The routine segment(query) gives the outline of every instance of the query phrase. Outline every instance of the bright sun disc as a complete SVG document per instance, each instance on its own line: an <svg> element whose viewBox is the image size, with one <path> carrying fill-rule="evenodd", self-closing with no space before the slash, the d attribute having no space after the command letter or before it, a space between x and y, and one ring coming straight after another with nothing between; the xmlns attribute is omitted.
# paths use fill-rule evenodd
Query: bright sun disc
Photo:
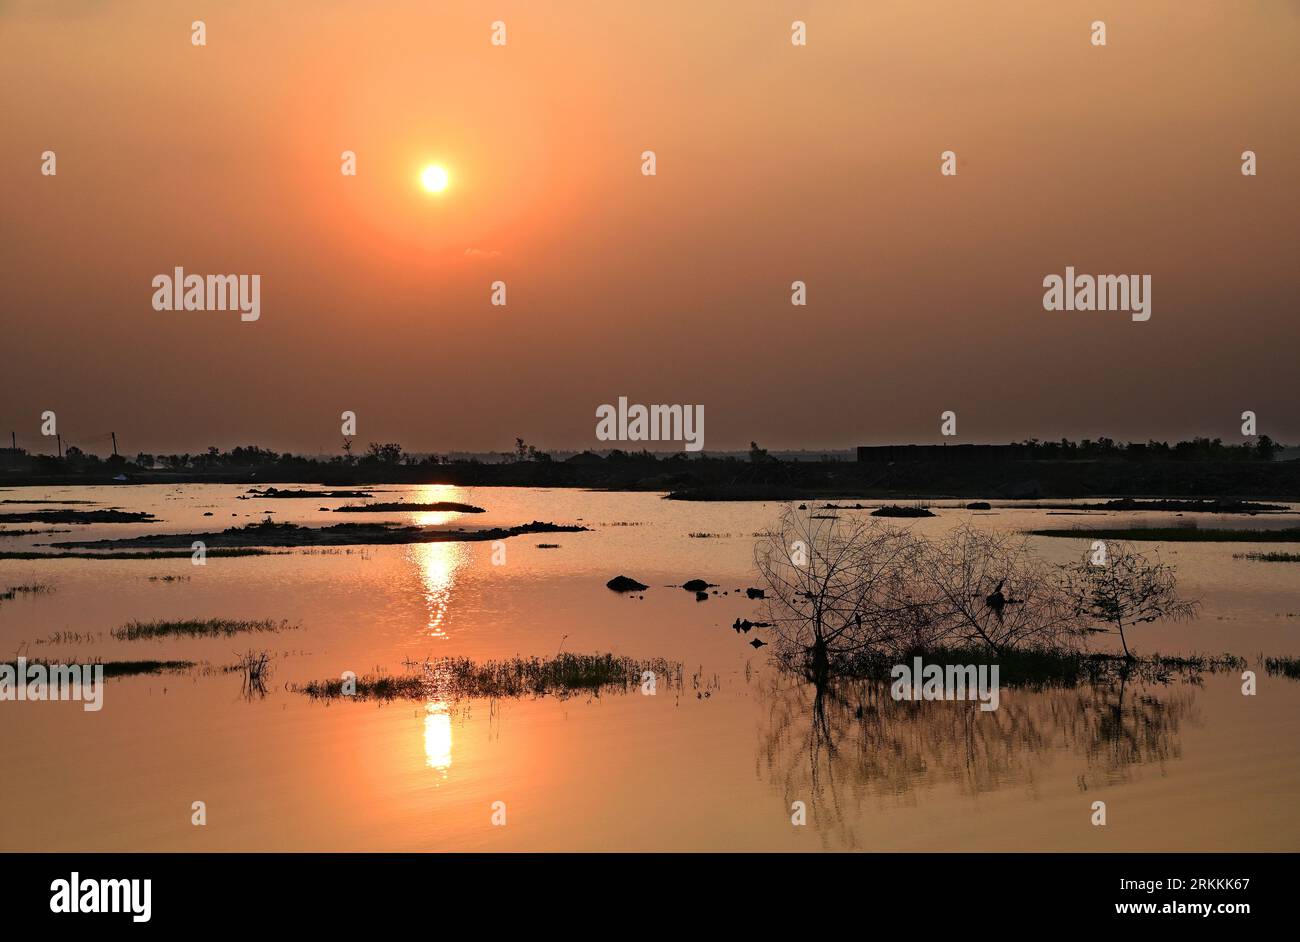
<svg viewBox="0 0 1300 942"><path fill-rule="evenodd" d="M421 174L421 183L428 192L442 192L448 186L449 178L447 171L440 166L432 165L425 168Z"/></svg>

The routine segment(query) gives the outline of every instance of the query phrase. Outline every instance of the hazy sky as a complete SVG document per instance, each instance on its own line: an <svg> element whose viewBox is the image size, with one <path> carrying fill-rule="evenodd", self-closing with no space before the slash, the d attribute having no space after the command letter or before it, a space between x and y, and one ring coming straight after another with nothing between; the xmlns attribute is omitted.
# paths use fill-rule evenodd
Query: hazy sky
<svg viewBox="0 0 1300 942"><path fill-rule="evenodd" d="M707 449L824 447L939 440L940 412L957 412L959 442L1071 437L1239 439L1241 411L1251 409L1274 439L1300 440L1297 369L1300 340L1300 4L1283 0L1035 2L464 2L0 2L0 431L37 445L40 413L50 408L73 444L115 429L127 454L256 443L284 450L335 450L342 410L357 412L359 442L398 440L413 450L508 449L517 435L546 448L595 447L595 407L616 402L704 404ZM1045 312L1042 279L1069 266L1090 274L1151 274L1152 319L1136 324L1123 312ZM261 274L261 320L248 324L232 312L155 312L151 279L178 266L196 274ZM420 189L419 171L430 162L447 167L452 185L437 197ZM806 281L808 306L791 306L791 281ZM941 151L957 153L957 176L940 175ZM1242 176L1240 154L1258 154L1258 177ZM507 282L507 306L490 305L493 281ZM794 19L807 22L807 46L789 42ZM340 174L342 151L357 153L357 176ZM508 45L490 44L492 21L506 22ZM1090 44L1092 21L1106 22L1107 46ZM641 174L643 150L657 152L657 176ZM191 21L202 18L208 45L191 45ZM57 176L40 174L43 151L57 153Z"/></svg>

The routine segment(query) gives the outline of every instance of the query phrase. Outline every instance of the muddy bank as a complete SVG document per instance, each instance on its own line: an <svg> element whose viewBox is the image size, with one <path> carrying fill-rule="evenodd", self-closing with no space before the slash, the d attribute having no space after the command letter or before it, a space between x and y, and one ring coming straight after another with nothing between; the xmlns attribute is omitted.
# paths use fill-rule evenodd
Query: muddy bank
<svg viewBox="0 0 1300 942"><path fill-rule="evenodd" d="M117 510L95 510L89 511L67 510L44 510L24 512L8 512L0 513L0 524L17 523L82 524L156 522L157 518L146 512L128 512Z"/></svg>
<svg viewBox="0 0 1300 942"><path fill-rule="evenodd" d="M196 540L210 548L321 546L376 544L380 545L443 542L495 541L525 534L586 531L586 527L535 521L514 527L474 529L403 525L388 523L348 523L316 528L286 523L263 522L216 532L148 535L139 537L88 541L68 541L49 544L60 549L189 549Z"/></svg>
<svg viewBox="0 0 1300 942"><path fill-rule="evenodd" d="M1060 529L1035 529L1026 531L1029 535L1062 538L1122 540L1135 541L1199 542L1300 542L1300 528L1265 530L1218 529L1189 527L1167 528L1133 528Z"/></svg>
<svg viewBox="0 0 1300 942"><path fill-rule="evenodd" d="M1086 511L1132 511L1187 512L1232 514L1252 514L1278 512L1286 512L1291 509L1284 505L1237 500L1151 499L1147 500L1128 498L1122 498L1099 503L1021 503L1014 505L1018 509L1067 510Z"/></svg>
<svg viewBox="0 0 1300 942"><path fill-rule="evenodd" d="M373 492L361 490L317 490L295 489L279 489L275 487L268 487L264 489L251 488L247 491L245 496L238 499L258 498L263 499L365 499L373 496Z"/></svg>
<svg viewBox="0 0 1300 942"><path fill-rule="evenodd" d="M25 551L0 551L0 560L82 559L117 560L129 559L136 560L150 560L192 558L194 552L189 548L181 550L148 550L117 552L65 551L57 552ZM289 555L288 551L277 551L248 547L208 550L207 557L234 557L268 555Z"/></svg>
<svg viewBox="0 0 1300 942"><path fill-rule="evenodd" d="M457 502L442 501L430 503L398 502L377 502L368 504L350 505L335 508L333 512L445 512L468 513L485 513L484 508Z"/></svg>

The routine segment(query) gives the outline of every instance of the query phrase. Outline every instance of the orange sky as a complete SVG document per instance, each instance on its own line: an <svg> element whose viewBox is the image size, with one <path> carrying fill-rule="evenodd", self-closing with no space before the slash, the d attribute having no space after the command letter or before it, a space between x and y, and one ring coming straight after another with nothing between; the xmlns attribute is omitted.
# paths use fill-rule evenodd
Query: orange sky
<svg viewBox="0 0 1300 942"><path fill-rule="evenodd" d="M112 2L0 2L0 431L37 443L40 412L53 409L69 442L115 429L127 454L256 443L284 450L335 450L341 411L358 413L360 442L399 440L412 450L508 449L517 435L548 448L595 447L595 407L615 402L704 404L708 449L828 447L939 439L939 413L956 411L960 442L1069 437L1239 437L1240 412L1251 408L1274 439L1297 440L1297 278L1300 232L1300 4L1292 2L814 2L606 3ZM1154 315L1139 325L1121 313L1044 312L1042 279L1070 265L1085 273L1150 273ZM154 312L150 279L173 270L262 275L262 315L254 324L226 312ZM433 161L448 167L453 185L439 198L419 189L419 168ZM957 151L959 175L939 175L939 153ZM790 282L807 281L809 305L790 306ZM1241 176L1239 154L1257 151L1259 176ZM808 46L789 43L791 20L808 22ZM1089 23L1106 21L1108 46L1089 45ZM341 151L357 152L358 176L339 174ZM205 19L207 46L190 45L190 21ZM658 176L640 174L642 150L657 151ZM509 305L492 307L489 285L506 281ZM57 152L58 176L40 175L41 152ZM495 19L507 22L508 46L488 43Z"/></svg>

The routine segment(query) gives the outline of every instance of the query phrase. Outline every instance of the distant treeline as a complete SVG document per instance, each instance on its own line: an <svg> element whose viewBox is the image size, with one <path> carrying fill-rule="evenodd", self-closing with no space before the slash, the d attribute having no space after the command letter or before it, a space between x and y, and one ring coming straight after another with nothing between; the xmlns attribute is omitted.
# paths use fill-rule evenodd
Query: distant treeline
<svg viewBox="0 0 1300 942"><path fill-rule="evenodd" d="M1190 460L1273 460L1282 449L1266 434L1254 442L1248 441L1238 444L1226 444L1220 439L1198 438L1174 443L1155 441L1122 443L1105 437L1096 440L1086 439L1077 442L1066 439L1051 442L1034 439L1004 445L990 444L959 444L864 446L857 449L858 461L910 461L933 460L978 461L1003 459L1018 460L1095 460L1113 458L1132 460L1167 459Z"/></svg>
<svg viewBox="0 0 1300 942"><path fill-rule="evenodd" d="M1154 458L1172 458L1190 460L1272 460L1281 449L1268 435L1262 435L1254 442L1248 441L1238 444L1225 444L1222 439L1199 437L1174 443L1153 440L1123 443L1104 437L1094 440L1084 439L1076 443L1067 439L1051 442L1028 439L1020 444L1031 458L1054 459L1092 459L1114 457L1140 460Z"/></svg>
<svg viewBox="0 0 1300 942"><path fill-rule="evenodd" d="M1103 496L1244 497L1295 499L1300 493L1300 461L1283 460L1282 449L1263 435L1253 444L1229 445L1218 439L1120 444L1105 438L1095 441L1027 442L1006 446L977 446L979 460L960 460L961 446L894 446L888 449L860 449L858 461L784 461L753 443L747 455L712 456L705 453L585 452L560 459L517 439L515 450L491 460L408 453L398 443L372 443L355 455L349 441L339 456L311 457L251 446L184 454L99 457L70 446L64 455L33 455L22 449L0 449L0 485L131 482L317 483L332 486L393 483L441 483L464 486L532 486L664 491L683 499L783 500L810 497L965 497L1026 498Z"/></svg>

